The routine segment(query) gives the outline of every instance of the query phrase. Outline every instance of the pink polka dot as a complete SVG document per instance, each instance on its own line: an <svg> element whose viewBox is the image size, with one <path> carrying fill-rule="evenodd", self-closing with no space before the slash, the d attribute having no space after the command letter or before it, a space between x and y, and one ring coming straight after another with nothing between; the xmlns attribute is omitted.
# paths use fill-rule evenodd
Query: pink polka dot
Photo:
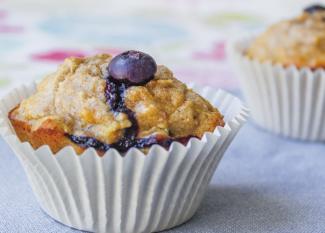
<svg viewBox="0 0 325 233"><path fill-rule="evenodd" d="M23 27L17 26L4 25L0 25L0 33L19 33L23 31Z"/></svg>
<svg viewBox="0 0 325 233"><path fill-rule="evenodd" d="M212 60L221 61L225 60L226 56L225 49L225 43L223 42L218 42L214 44L210 50L206 51L198 51L193 53L193 57L194 59L205 60Z"/></svg>
<svg viewBox="0 0 325 233"><path fill-rule="evenodd" d="M4 19L7 15L7 12L4 10L0 10L0 19Z"/></svg>
<svg viewBox="0 0 325 233"><path fill-rule="evenodd" d="M95 50L97 54L98 53L106 53L110 54L114 56L121 53L125 51L125 50L117 48L99 48Z"/></svg>
<svg viewBox="0 0 325 233"><path fill-rule="evenodd" d="M184 69L175 69L174 72L176 77L183 81L188 83L191 82L198 83L196 84L210 86L216 88L234 89L238 88L238 83L233 74L226 68L218 68L196 69L186 68Z"/></svg>
<svg viewBox="0 0 325 233"><path fill-rule="evenodd" d="M19 33L23 31L23 27L15 25L11 25L3 21L7 20L6 19L8 14L7 11L3 10L0 10L0 33Z"/></svg>
<svg viewBox="0 0 325 233"><path fill-rule="evenodd" d="M74 50L52 50L54 51L50 51L34 54L31 56L33 60L42 61L62 62L65 58L70 57L83 57L87 55L85 52Z"/></svg>

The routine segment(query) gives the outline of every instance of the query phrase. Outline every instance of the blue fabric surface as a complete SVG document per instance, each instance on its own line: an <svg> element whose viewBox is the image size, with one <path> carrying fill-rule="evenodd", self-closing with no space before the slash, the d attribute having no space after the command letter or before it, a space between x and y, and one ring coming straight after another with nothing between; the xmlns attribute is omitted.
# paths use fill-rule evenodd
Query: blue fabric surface
<svg viewBox="0 0 325 233"><path fill-rule="evenodd" d="M275 136L257 128L249 122L240 132L227 152L215 174L207 194L200 209L190 222L167 232L178 233L243 232L290 232L294 233L309 232L319 233L325 231L325 144L306 143L294 141ZM41 232L77 232L56 222L41 211L28 184L22 168L14 155L6 144L0 139L0 233L16 232L20 233Z"/></svg>

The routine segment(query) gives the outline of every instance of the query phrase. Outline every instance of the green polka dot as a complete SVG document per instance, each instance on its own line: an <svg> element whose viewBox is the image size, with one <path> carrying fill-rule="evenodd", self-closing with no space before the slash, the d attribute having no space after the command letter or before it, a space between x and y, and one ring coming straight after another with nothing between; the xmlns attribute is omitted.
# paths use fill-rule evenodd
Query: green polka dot
<svg viewBox="0 0 325 233"><path fill-rule="evenodd" d="M165 51L171 51L181 49L183 47L183 43L171 43L171 44L164 46L162 46L162 50Z"/></svg>
<svg viewBox="0 0 325 233"><path fill-rule="evenodd" d="M245 23L259 24L263 19L256 15L247 14L236 12L224 12L222 13L218 13L208 16L205 21L206 21L207 24L215 26L223 26L230 23L234 23L238 22Z"/></svg>
<svg viewBox="0 0 325 233"><path fill-rule="evenodd" d="M4 78L0 78L0 88L3 87L7 86L8 84L9 86L10 80L11 79Z"/></svg>

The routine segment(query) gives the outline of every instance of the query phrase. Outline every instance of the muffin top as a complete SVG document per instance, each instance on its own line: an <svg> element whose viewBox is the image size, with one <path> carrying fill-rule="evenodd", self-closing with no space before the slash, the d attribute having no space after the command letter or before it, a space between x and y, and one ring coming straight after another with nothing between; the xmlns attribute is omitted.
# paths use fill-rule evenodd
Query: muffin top
<svg viewBox="0 0 325 233"><path fill-rule="evenodd" d="M174 78L173 73L164 66L157 66L154 60L149 55L135 51L128 51L113 58L107 53L85 58L67 58L56 72L47 76L38 84L36 93L21 102L19 106L15 111L15 117L20 120L29 123L33 132L41 127L49 127L48 120L52 122L51 127L62 130L71 141L83 147L94 147L99 150L105 151L110 148L115 148L122 152L132 147L143 148L158 144L168 147L172 141L186 142L190 137L201 137L205 132L212 131L218 126L224 126L223 116L210 103L190 89L186 85Z"/></svg>
<svg viewBox="0 0 325 233"><path fill-rule="evenodd" d="M325 8L319 5L315 5L305 9L303 13L296 18L282 21L273 25L255 39L248 49L246 54L249 58L261 61L261 62L268 61L281 64L285 66L293 65L300 67L321 68L325 67Z"/></svg>

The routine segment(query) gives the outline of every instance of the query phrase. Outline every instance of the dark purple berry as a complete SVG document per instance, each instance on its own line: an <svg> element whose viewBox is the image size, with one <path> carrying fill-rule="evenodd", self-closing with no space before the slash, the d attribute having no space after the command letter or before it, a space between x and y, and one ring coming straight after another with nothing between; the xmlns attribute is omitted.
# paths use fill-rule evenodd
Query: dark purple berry
<svg viewBox="0 0 325 233"><path fill-rule="evenodd" d="M325 11L325 7L321 5L315 4L316 5L312 5L304 9L304 11L311 14L318 11Z"/></svg>
<svg viewBox="0 0 325 233"><path fill-rule="evenodd" d="M155 61L150 55L137 51L130 50L122 53L113 58L108 67L108 71L109 75L116 80L129 82L133 84L142 84L152 80L157 70L157 66Z"/></svg>

